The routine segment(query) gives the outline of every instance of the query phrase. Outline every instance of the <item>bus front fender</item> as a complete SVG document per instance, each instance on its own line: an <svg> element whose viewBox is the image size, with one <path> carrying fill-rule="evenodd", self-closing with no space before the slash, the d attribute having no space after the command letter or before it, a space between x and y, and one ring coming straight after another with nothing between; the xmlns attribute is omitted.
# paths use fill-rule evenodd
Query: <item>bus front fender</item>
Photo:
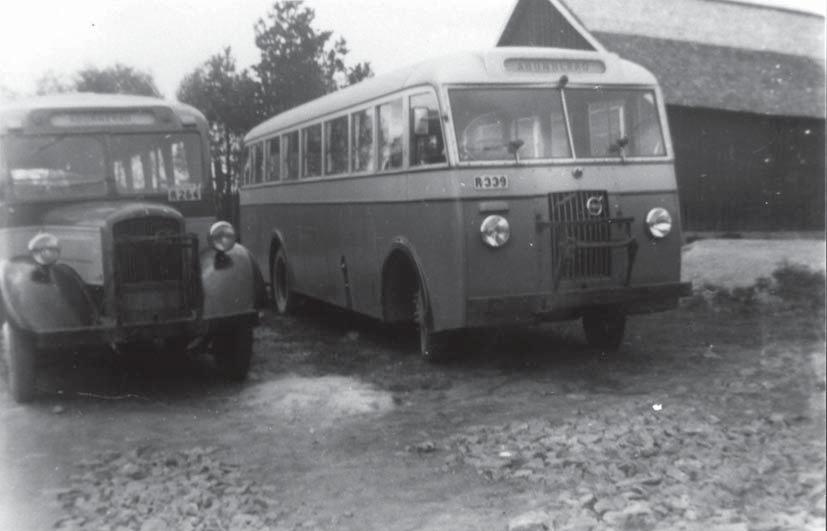
<svg viewBox="0 0 827 531"><path fill-rule="evenodd" d="M36 334L60 329L83 328L94 324L97 313L91 297L79 275L69 265L59 264L43 268L28 258L16 258L11 260L0 261L0 317L21 330Z"/></svg>
<svg viewBox="0 0 827 531"><path fill-rule="evenodd" d="M201 253L200 262L204 302L203 309L203 318L207 320L249 313L266 304L266 291L260 268L249 251L239 243L227 252L220 252L210 249Z"/></svg>

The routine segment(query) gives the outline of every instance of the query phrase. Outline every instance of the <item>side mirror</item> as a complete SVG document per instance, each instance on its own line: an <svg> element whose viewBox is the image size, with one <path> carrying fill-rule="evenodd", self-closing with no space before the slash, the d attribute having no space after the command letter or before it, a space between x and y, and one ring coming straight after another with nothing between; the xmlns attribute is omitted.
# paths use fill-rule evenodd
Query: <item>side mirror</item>
<svg viewBox="0 0 827 531"><path fill-rule="evenodd" d="M412 111L413 115L414 134L418 136L425 136L429 134L429 109L426 107L413 107Z"/></svg>

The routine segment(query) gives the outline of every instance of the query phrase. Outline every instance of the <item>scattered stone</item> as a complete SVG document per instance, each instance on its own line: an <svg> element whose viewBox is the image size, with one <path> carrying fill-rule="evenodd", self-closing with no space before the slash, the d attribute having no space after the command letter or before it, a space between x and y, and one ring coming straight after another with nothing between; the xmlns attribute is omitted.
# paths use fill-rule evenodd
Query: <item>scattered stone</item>
<svg viewBox="0 0 827 531"><path fill-rule="evenodd" d="M434 442L429 440L427 440L414 445L406 446L406 451L412 453L416 453L423 454L436 452L437 448Z"/></svg>
<svg viewBox="0 0 827 531"><path fill-rule="evenodd" d="M553 523L548 513L541 511L530 511L519 516L509 521L507 528L508 531L548 531L553 529Z"/></svg>

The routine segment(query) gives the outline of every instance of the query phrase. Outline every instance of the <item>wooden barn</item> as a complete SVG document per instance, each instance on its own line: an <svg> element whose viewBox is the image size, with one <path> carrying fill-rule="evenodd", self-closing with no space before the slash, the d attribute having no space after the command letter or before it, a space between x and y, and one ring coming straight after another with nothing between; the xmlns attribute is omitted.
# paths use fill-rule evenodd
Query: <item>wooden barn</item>
<svg viewBox="0 0 827 531"><path fill-rule="evenodd" d="M665 96L675 152L684 226L691 231L734 232L765 231L823 231L825 227L825 65L824 16L724 0L527 0L518 0L499 38L498 46L545 46L587 49L602 47L651 70L660 81Z"/></svg>

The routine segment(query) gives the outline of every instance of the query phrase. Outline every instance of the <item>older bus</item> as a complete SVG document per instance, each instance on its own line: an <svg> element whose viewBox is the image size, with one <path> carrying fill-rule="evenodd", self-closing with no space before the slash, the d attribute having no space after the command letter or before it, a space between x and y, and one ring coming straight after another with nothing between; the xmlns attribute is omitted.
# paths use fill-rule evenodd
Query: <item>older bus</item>
<svg viewBox="0 0 827 531"><path fill-rule="evenodd" d="M621 345L627 314L671 309L690 287L680 282L681 236L673 157L661 93L655 78L643 68L609 53L513 47L445 57L371 79L282 113L253 128L245 137L246 162L241 185L241 233L252 252L267 264L276 308L288 312L298 293L394 323L409 322L419 327L420 350L425 357L437 358L456 329L581 318L589 344L611 350Z"/></svg>
<svg viewBox="0 0 827 531"><path fill-rule="evenodd" d="M235 242L235 230L227 222L216 222L210 175L207 123L202 114L190 106L153 98L113 95L73 94L22 100L0 108L0 324L5 323L5 348L10 390L18 402L34 397L37 358L44 349L150 342L181 351L197 344L211 344L219 366L230 378L243 379L250 363L257 285L263 292L263 280L250 254Z"/></svg>

